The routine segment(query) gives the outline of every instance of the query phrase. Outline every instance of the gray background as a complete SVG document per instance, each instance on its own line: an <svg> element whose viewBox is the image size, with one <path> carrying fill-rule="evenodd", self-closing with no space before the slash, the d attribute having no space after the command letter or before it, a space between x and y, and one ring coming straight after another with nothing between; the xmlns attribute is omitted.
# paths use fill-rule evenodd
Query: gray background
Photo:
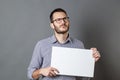
<svg viewBox="0 0 120 80"><path fill-rule="evenodd" d="M120 1L118 0L66 0L0 0L0 79L3 80L28 80L26 75L27 73L27 68L31 58L34 47L37 42L38 41L42 39L52 35L52 31L49 25L49 15L52 10L59 7L63 8L68 12L70 19L71 23L71 27L70 32L71 36L75 37L83 41L85 45L86 48L95 47L97 47L100 52L102 57L101 57L100 61L97 62L95 68L95 76L93 80L120 80L120 62L119 64L120 58L120 27Z"/></svg>

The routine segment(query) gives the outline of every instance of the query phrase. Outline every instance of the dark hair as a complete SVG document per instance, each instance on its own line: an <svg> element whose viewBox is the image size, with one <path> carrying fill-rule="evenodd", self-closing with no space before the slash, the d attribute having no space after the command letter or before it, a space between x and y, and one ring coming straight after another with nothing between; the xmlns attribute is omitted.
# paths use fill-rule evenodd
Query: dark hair
<svg viewBox="0 0 120 80"><path fill-rule="evenodd" d="M57 8L53 10L50 15L50 20L51 24L53 21L53 14L56 12L64 12L67 16L67 12L63 9L61 8Z"/></svg>

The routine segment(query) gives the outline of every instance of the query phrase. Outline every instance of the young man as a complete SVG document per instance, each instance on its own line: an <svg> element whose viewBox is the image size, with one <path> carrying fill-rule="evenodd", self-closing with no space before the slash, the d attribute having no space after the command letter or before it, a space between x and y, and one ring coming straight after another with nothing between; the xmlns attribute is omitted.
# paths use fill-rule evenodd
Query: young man
<svg viewBox="0 0 120 80"><path fill-rule="evenodd" d="M54 35L45 39L41 40L37 43L35 48L33 54L30 64L28 68L28 78L31 80L35 80L40 78L38 77L42 77L42 80L76 80L76 77L72 76L57 75L55 74L59 73L59 70L55 69L57 68L50 67L51 59L51 54L52 46L67 47L73 48L77 48L84 49L84 46L82 42L76 39L71 38L68 32L69 30L70 25L69 18L65 10L61 9L62 8L58 8L54 10L53 10L50 15L50 21L51 21L50 25L54 32ZM97 62L100 57L100 55L96 48L91 48L93 51L93 57L95 58L95 62L96 60Z"/></svg>

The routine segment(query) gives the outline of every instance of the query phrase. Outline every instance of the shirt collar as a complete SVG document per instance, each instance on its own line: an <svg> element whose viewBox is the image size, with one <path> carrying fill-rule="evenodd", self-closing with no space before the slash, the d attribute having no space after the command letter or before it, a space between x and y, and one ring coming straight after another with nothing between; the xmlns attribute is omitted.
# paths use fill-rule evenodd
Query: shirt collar
<svg viewBox="0 0 120 80"><path fill-rule="evenodd" d="M54 34L51 38L51 42L54 43L58 42ZM70 36L68 36L67 40L64 42L66 43L70 41L71 43L72 41L72 40Z"/></svg>

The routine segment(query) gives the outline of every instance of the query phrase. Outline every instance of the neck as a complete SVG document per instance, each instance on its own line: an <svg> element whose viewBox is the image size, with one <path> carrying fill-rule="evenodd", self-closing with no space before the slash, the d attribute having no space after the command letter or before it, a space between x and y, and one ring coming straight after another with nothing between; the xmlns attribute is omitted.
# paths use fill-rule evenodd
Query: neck
<svg viewBox="0 0 120 80"><path fill-rule="evenodd" d="M67 33L61 34L59 34L55 33L56 39L57 39L59 43L65 43L65 40L66 42L68 35L68 31Z"/></svg>

